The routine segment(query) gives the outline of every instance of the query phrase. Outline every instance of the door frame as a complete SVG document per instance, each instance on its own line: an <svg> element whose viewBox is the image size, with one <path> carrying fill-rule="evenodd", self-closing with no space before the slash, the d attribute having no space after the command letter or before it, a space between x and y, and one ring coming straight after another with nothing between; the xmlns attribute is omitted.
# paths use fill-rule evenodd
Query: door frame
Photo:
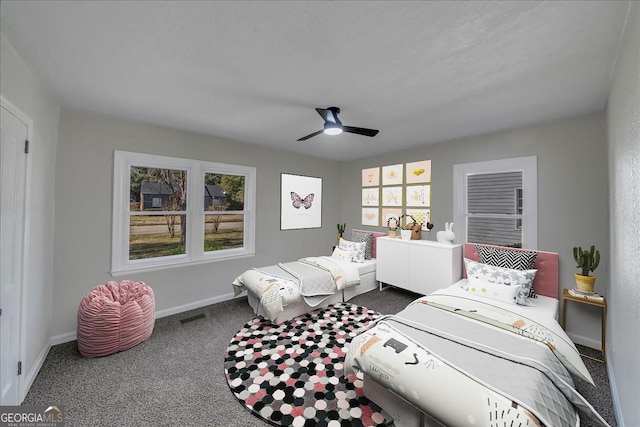
<svg viewBox="0 0 640 427"><path fill-rule="evenodd" d="M30 227L29 215L31 204L31 199L32 155L27 155L25 161L24 201L23 207L25 218L23 223L22 238L22 265L20 289L19 340L19 360L24 361L26 354L26 335L25 330L27 310L26 309L26 301L29 265L29 257ZM27 138L31 152L33 138L33 120L20 109L2 95L0 95L0 106L15 116L27 126ZM27 367L23 366L22 374L18 376L17 380L18 390L18 401L15 405L20 405L25 399L27 390L25 390L25 378L27 375Z"/></svg>

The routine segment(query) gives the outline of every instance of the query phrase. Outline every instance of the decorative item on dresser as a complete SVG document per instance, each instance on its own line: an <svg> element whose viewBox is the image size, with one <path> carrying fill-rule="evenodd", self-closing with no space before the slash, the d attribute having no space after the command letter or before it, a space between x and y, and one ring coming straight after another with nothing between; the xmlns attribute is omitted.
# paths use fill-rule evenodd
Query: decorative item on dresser
<svg viewBox="0 0 640 427"><path fill-rule="evenodd" d="M578 291L586 293L593 293L595 284L596 276L589 276L589 272L594 270L598 267L600 259L600 255L599 251L595 249L595 245L591 245L590 250L584 250L579 247L574 247L573 250L574 259L577 264L577 268L581 269L581 274L575 273L576 284Z"/></svg>
<svg viewBox="0 0 640 427"><path fill-rule="evenodd" d="M425 225L425 226L427 233L427 240L431 241L431 231L434 227L434 224L431 222L427 222Z"/></svg>
<svg viewBox="0 0 640 427"><path fill-rule="evenodd" d="M453 244L454 238L455 240L455 235L453 231L453 222L449 223L450 222L446 222L445 225L445 230L441 231L438 231L437 236L437 241L440 243L449 244Z"/></svg>
<svg viewBox="0 0 640 427"><path fill-rule="evenodd" d="M393 216L390 216L387 221L387 227L389 231L388 233L389 237L395 238L396 236L397 230L400 226L400 219Z"/></svg>
<svg viewBox="0 0 640 427"><path fill-rule="evenodd" d="M411 240L420 240L421 238L421 233L423 225L422 223L413 223L411 230Z"/></svg>
<svg viewBox="0 0 640 427"><path fill-rule="evenodd" d="M401 230L401 235L402 239L407 240L420 240L421 236L421 232L424 224L418 222L411 214L406 214L401 216L398 220ZM406 224L402 227L402 218L406 218ZM411 222L408 222L410 218Z"/></svg>

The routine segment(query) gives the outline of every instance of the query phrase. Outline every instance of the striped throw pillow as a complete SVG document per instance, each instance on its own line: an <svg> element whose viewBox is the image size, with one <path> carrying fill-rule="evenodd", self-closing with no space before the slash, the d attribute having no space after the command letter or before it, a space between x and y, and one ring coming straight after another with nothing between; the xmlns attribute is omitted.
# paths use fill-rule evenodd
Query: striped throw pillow
<svg viewBox="0 0 640 427"><path fill-rule="evenodd" d="M481 263L509 269L522 270L528 270L533 269L537 256L537 252L532 251L510 250L479 245L475 245L479 255L479 259Z"/></svg>

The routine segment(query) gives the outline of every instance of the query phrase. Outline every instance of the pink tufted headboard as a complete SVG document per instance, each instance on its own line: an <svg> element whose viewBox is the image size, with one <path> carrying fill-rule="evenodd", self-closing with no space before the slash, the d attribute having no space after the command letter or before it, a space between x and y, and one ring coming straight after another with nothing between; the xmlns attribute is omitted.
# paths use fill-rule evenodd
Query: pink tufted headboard
<svg viewBox="0 0 640 427"><path fill-rule="evenodd" d="M380 237L386 236L387 234L388 233L369 231L371 230L362 230L352 229L352 232L356 231L373 234L372 253L372 258L376 258L377 252L377 239Z"/></svg>
<svg viewBox="0 0 640 427"><path fill-rule="evenodd" d="M559 281L559 275L558 271L559 259L557 253L540 251L535 251L538 253L534 267L538 269L533 284L533 288L536 294L550 297L558 299L559 293L558 289ZM464 248L464 256L475 261L479 261L479 255L476 248L476 244L472 243L465 243ZM489 245L480 245L483 246L493 247L506 250L521 251L528 251L525 249L511 248Z"/></svg>

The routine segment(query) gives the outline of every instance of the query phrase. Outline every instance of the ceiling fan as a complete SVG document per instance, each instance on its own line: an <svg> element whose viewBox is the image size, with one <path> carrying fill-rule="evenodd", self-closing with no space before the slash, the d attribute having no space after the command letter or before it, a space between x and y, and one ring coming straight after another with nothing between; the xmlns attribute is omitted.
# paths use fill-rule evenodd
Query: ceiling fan
<svg viewBox="0 0 640 427"><path fill-rule="evenodd" d="M341 121L337 118L341 110L337 107L329 107L327 108L316 108L316 110L325 121L323 129L298 139L297 141L304 141L319 134L324 133L328 135L337 135L343 132L345 132L372 137L378 134L379 130L347 126L343 125Z"/></svg>

